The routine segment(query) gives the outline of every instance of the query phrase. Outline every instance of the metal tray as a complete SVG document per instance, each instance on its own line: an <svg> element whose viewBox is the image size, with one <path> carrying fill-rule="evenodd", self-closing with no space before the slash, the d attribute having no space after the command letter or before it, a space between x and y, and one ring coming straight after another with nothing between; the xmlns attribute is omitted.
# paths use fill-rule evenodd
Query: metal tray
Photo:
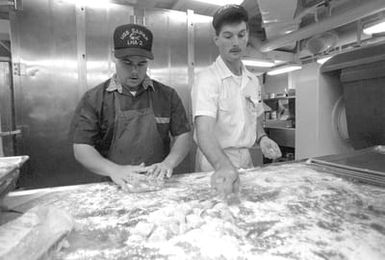
<svg viewBox="0 0 385 260"><path fill-rule="evenodd" d="M368 148L347 153L335 155L331 155L308 159L308 162L314 165L322 166L338 174L353 178L362 181L373 184L378 184L385 187L385 146L379 145Z"/></svg>
<svg viewBox="0 0 385 260"><path fill-rule="evenodd" d="M29 156L14 156L12 157L0 157L0 203L7 193L13 189L19 176L19 169L29 158Z"/></svg>

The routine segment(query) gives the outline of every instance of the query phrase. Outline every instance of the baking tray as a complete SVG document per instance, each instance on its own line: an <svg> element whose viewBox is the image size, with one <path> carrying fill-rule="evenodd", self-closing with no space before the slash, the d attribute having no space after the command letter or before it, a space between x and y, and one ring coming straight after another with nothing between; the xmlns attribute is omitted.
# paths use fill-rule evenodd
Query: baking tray
<svg viewBox="0 0 385 260"><path fill-rule="evenodd" d="M352 178L369 183L385 186L385 146L381 145L377 145L372 147L351 152L342 154L324 156L310 159L307 161L314 165L322 166L327 169L337 174Z"/></svg>
<svg viewBox="0 0 385 260"><path fill-rule="evenodd" d="M19 169L29 158L29 156L13 156L11 157L0 157L0 203L7 193L13 189L19 176Z"/></svg>

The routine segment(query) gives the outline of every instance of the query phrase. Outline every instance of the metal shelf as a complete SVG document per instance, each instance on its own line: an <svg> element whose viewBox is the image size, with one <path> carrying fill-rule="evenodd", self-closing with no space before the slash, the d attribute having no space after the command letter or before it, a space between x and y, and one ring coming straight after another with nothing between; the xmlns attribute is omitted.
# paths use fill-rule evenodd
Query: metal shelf
<svg viewBox="0 0 385 260"><path fill-rule="evenodd" d="M293 96L282 96L282 97L266 98L262 100L265 101L272 101L286 99L294 99L297 97Z"/></svg>

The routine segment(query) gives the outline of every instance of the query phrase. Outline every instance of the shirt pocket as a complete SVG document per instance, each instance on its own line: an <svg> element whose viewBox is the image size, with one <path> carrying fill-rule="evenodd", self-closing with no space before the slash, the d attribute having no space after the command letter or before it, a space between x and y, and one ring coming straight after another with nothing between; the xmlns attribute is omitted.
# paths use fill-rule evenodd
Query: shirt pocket
<svg viewBox="0 0 385 260"><path fill-rule="evenodd" d="M239 116L239 106L237 106L237 102L236 98L222 98L224 99L219 99L218 104L218 111L217 118L218 122L221 126L223 124L230 128L231 129L234 127L236 127L240 119Z"/></svg>
<svg viewBox="0 0 385 260"><path fill-rule="evenodd" d="M246 101L246 105L249 112L254 116L258 116L263 113L263 106L262 102L258 97L257 95L253 96L247 96L245 97Z"/></svg>
<svg viewBox="0 0 385 260"><path fill-rule="evenodd" d="M170 122L170 117L155 117L155 120L157 124L169 124Z"/></svg>
<svg viewBox="0 0 385 260"><path fill-rule="evenodd" d="M170 124L171 118L169 117L155 117L156 126L160 137L163 141L168 140L169 136L170 128Z"/></svg>
<svg viewBox="0 0 385 260"><path fill-rule="evenodd" d="M164 134L170 130L170 124L171 118L169 117L155 117L155 121L158 129L161 134Z"/></svg>

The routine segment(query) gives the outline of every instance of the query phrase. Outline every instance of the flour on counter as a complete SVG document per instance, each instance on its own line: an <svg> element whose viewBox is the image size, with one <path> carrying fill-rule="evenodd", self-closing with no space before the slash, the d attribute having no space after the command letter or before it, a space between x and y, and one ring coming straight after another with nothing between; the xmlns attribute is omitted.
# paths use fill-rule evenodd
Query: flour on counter
<svg viewBox="0 0 385 260"><path fill-rule="evenodd" d="M385 259L385 192L383 188L351 182L320 170L315 170L304 164L299 163L247 170L241 174L241 204L229 206L213 196L209 186L209 173L188 174L175 177L165 184L162 190L143 193L127 193L108 183L84 185L75 190L52 193L36 200L36 204L42 203L56 206L69 212L75 220L75 229L68 238L70 247L58 252L55 259L257 259L303 259L307 260L342 259L364 259L379 260Z"/></svg>

